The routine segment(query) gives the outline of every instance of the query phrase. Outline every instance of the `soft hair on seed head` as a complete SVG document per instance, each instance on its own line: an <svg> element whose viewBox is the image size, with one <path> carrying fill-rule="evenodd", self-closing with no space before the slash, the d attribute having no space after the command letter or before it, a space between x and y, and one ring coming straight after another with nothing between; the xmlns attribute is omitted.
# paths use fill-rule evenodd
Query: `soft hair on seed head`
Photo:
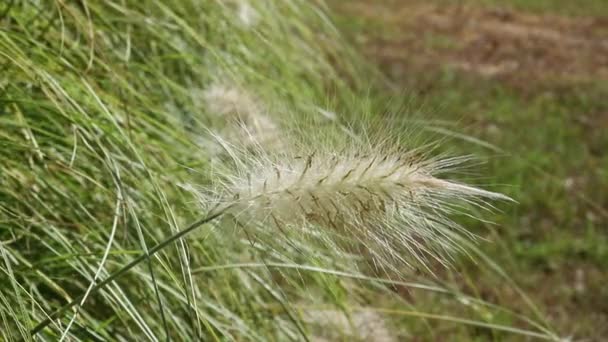
<svg viewBox="0 0 608 342"><path fill-rule="evenodd" d="M436 175L461 163L459 158L426 158L417 151L403 151L384 146L361 149L348 148L339 152L318 151L300 155L286 155L276 158L269 154L243 155L232 153L236 167L234 172L225 176L214 193L214 199L206 198L206 203L214 203L214 210L224 210L244 227L252 223L265 225L280 232L290 229L315 230L351 242L349 247L339 243L344 248L353 248L370 256L376 267L398 270L398 263L413 266L414 262L426 266L429 259L445 264L450 251L461 248L460 239L473 236L448 218L465 203L484 205L487 199L509 200L506 196L448 180L440 179Z"/></svg>

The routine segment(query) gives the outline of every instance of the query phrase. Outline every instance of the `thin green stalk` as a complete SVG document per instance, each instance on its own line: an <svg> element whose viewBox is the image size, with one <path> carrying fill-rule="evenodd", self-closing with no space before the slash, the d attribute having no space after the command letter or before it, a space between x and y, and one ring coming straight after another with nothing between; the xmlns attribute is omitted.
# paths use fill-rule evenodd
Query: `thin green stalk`
<svg viewBox="0 0 608 342"><path fill-rule="evenodd" d="M219 211L217 212L194 222L187 227L154 246L147 253L143 253L119 270L110 275L109 277L92 287L88 294L91 295L118 278L140 263L161 250L173 242L183 237L204 224L209 222L222 215L224 211ZM71 302L51 313L48 317L33 328L30 332L32 336L34 336L48 326L53 320L58 318L67 310L76 305L84 298L85 294L83 294L73 299Z"/></svg>

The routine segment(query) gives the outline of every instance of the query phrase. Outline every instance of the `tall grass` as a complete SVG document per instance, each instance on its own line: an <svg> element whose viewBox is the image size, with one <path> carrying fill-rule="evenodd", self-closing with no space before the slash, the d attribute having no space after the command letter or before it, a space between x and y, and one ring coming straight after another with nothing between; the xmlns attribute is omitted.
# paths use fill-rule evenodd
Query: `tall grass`
<svg viewBox="0 0 608 342"><path fill-rule="evenodd" d="M314 339L329 328L307 318L318 307L354 314L375 298L400 308L392 315L418 316L422 321L449 317L420 313L393 289L398 286L463 301L475 317L460 323L550 339L554 336L543 326L445 286L435 285L432 277L408 282L375 276L360 267L360 254L332 247L332 241L312 236L305 240L299 232L280 230L261 219L230 231L226 217L202 221L184 234L184 227L206 215L197 202L199 192L230 172L232 163L226 144L242 144L245 133L256 148L269 149L267 143L257 135L270 133L259 117L271 123L276 135L315 144L314 131L323 131L338 142L364 135L351 121L364 122L369 118L363 98L375 74L343 44L320 3L296 0L251 2L178 0L173 2L116 0L68 2L9 1L0 7L0 147L0 319L2 340L131 340L135 339L222 340ZM476 320L479 307L502 313L527 326L523 329ZM217 97L235 97L221 108L214 104ZM392 325L395 338L402 336L396 319ZM231 120L222 115L237 112ZM244 93L250 98L239 105Z"/></svg>

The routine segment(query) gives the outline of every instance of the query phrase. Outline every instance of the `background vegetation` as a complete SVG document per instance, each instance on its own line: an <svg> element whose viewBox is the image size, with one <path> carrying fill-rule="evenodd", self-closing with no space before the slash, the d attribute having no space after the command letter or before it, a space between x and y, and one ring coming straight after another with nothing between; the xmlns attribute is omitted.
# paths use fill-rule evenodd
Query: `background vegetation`
<svg viewBox="0 0 608 342"><path fill-rule="evenodd" d="M213 134L231 129L218 113L215 95L231 96L271 118L282 134L306 144L324 143L313 138L363 134L372 123L407 128L401 139L410 142L414 125L424 140L439 139L444 143L437 153L472 154L487 162L457 177L511 195L519 204L500 204L500 211L474 213L495 225L460 216L457 220L484 238L472 247L472 257L458 257L451 269L437 267L434 277L424 272L409 272L400 280L377 276L357 267L357 256L337 254L312 242L290 249L291 236L253 226L254 239L209 223L161 251L61 315L36 335L39 339L101 340L164 339L245 340L332 339L513 340L570 336L600 339L608 333L608 294L603 283L606 277L608 159L605 154L607 117L606 7L601 0L574 7L558 1L500 3L473 1L452 4L409 1L329 1L329 5L306 1L114 1L44 2L8 1L0 6L0 332L2 340L30 340L30 332L52 312L71 301L155 245L204 215L193 187L203 190L228 163L214 144Z"/></svg>
<svg viewBox="0 0 608 342"><path fill-rule="evenodd" d="M608 136L604 133L608 127L608 65L606 40L608 9L603 1L570 2L556 1L472 1L446 2L398 1L333 3L342 29L368 58L379 66L393 82L396 96L404 93L423 110L433 112L435 118L458 123L449 147L488 158L482 175L491 177L489 182L505 185L502 191L520 202L490 219L498 225L489 238L494 242L480 246L508 272L543 309L563 334L602 340L606 335L608 293L603 285L606 280L608 200L605 190L608 186ZM499 302L521 305L500 284L485 276L475 278L484 298L503 297ZM472 137L483 140L482 144L470 144Z"/></svg>

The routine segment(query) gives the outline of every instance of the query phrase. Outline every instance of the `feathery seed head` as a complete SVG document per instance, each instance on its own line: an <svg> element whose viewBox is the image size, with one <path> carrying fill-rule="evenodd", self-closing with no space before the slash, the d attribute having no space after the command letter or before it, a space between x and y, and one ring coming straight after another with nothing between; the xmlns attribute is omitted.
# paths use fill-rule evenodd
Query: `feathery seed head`
<svg viewBox="0 0 608 342"><path fill-rule="evenodd" d="M248 28L256 25L260 19L258 13L251 5L248 1L240 1L238 8L238 18L240 22L243 26Z"/></svg>
<svg viewBox="0 0 608 342"><path fill-rule="evenodd" d="M246 147L262 146L266 149L273 150L277 150L283 147L282 141L279 134L280 129L279 125L275 123L258 100L245 91L234 85L230 85L224 83L212 85L204 91L203 97L206 103L207 109L210 113L215 114L218 118L222 119L224 127L217 133L221 138L227 141Z"/></svg>
<svg viewBox="0 0 608 342"><path fill-rule="evenodd" d="M435 177L435 174L449 166L457 164L457 159L424 159L415 152L391 152L381 148L371 148L365 153L348 149L339 153L320 152L299 156L284 156L276 161L268 154L242 160L235 160L238 169L234 175L226 177L219 190L220 210L224 210L243 226L253 222L281 229L300 229L313 227L322 232L328 232L353 241L371 255L375 263L383 267L394 267L395 261L411 265L411 257L424 264L430 258L445 263L445 253L459 247L457 231L465 231L447 217L457 210L459 201L482 205L484 199L509 199L503 195Z"/></svg>
<svg viewBox="0 0 608 342"><path fill-rule="evenodd" d="M222 0L222 4L227 6L227 8L229 11L229 15L235 19L235 20L242 28L247 29L252 28L257 25L261 18L260 14L257 11L249 0Z"/></svg>
<svg viewBox="0 0 608 342"><path fill-rule="evenodd" d="M224 83L217 83L209 86L203 93L203 98L207 106L207 109L212 115L236 117L241 116L248 116L252 113L256 113L260 111L259 104L253 98L253 97L235 85L231 85Z"/></svg>

